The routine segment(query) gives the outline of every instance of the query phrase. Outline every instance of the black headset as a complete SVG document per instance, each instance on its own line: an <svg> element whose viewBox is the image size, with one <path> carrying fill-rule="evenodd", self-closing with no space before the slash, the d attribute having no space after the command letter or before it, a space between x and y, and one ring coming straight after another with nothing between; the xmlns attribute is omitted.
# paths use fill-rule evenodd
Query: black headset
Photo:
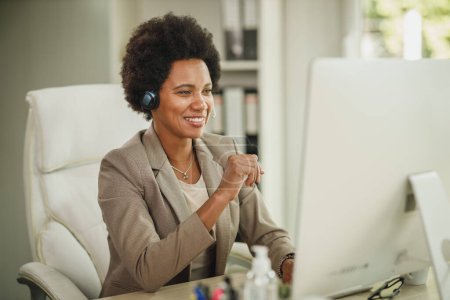
<svg viewBox="0 0 450 300"><path fill-rule="evenodd" d="M157 94L152 90L150 91L146 91L141 101L141 107L144 112L151 112L151 110L156 109L159 105L159 98Z"/></svg>

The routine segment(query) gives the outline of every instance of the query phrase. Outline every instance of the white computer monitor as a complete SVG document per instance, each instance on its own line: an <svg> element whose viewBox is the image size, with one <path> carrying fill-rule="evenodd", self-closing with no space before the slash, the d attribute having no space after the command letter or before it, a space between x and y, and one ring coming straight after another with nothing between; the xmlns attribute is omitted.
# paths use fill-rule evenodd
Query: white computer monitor
<svg viewBox="0 0 450 300"><path fill-rule="evenodd" d="M420 216L412 198L408 178L411 174L434 170L439 173L447 190L450 191L450 61L436 60L409 61L386 59L375 60L319 59L313 62L310 69L309 85L298 213L298 223L296 236L297 250L293 287L293 300L308 295L335 295L353 287L369 286L375 282L385 280L398 274L404 274L428 268L430 262Z"/></svg>

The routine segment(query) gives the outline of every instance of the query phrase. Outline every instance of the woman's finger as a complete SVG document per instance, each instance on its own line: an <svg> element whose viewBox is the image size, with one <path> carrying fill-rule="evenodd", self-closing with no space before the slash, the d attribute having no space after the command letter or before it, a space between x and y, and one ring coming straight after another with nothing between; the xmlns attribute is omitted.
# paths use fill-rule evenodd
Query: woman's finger
<svg viewBox="0 0 450 300"><path fill-rule="evenodd" d="M256 175L256 182L257 184L260 183L261 179L261 169L259 164L257 164Z"/></svg>
<svg viewBox="0 0 450 300"><path fill-rule="evenodd" d="M247 174L247 179L245 181L245 185L247 186L251 186L253 184L254 180L254 174L251 172L249 172L248 176Z"/></svg>

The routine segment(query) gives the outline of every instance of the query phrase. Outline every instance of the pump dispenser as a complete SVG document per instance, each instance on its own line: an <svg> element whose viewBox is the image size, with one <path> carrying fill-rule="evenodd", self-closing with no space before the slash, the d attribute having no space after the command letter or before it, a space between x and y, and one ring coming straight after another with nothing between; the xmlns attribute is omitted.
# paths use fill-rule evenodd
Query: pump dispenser
<svg viewBox="0 0 450 300"><path fill-rule="evenodd" d="M256 245L251 248L255 254L252 263L252 269L247 273L247 277L244 289L244 300L277 300L278 296L277 279L275 273L271 267L271 262L268 257L268 247Z"/></svg>

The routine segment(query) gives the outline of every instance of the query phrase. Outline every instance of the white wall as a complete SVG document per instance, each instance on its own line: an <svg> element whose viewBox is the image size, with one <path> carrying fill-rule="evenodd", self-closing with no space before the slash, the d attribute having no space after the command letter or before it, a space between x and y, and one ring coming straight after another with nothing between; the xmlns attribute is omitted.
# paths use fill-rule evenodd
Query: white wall
<svg viewBox="0 0 450 300"><path fill-rule="evenodd" d="M28 289L16 282L16 276L20 265L31 260L26 226L22 172L22 154L27 108L24 100L27 90L72 84L108 82L109 78L108 25L108 0L89 0L67 1L54 0L12 1L0 1L0 179L0 299L29 299Z"/></svg>
<svg viewBox="0 0 450 300"><path fill-rule="evenodd" d="M110 81L114 83L120 83L121 81L120 72L123 58L125 54L125 47L134 29L139 23L136 17L138 9L137 6L137 1L133 0L110 0L109 34L110 38L109 44L110 46Z"/></svg>

